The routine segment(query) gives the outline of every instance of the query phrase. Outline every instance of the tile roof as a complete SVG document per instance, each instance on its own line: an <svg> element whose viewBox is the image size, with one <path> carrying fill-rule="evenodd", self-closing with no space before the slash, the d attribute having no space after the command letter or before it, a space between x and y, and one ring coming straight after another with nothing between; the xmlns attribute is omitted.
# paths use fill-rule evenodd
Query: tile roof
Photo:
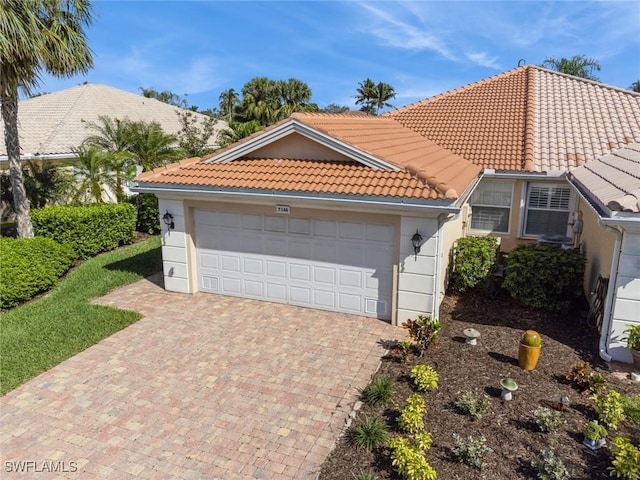
<svg viewBox="0 0 640 480"><path fill-rule="evenodd" d="M640 143L633 143L602 156L594 161L589 161L584 165L572 171L571 180L580 186L582 190L586 191L602 205L613 211L640 213Z"/></svg>
<svg viewBox="0 0 640 480"><path fill-rule="evenodd" d="M503 73L389 112L385 115L482 167L514 171L532 171L569 170L627 143L640 141L640 94L533 66L524 66Z"/></svg>
<svg viewBox="0 0 640 480"><path fill-rule="evenodd" d="M141 183L153 183L249 190L328 194L363 196L393 197L419 199L437 199L443 196L406 170L392 171L371 168L354 161L350 162L261 158L259 159L242 159L226 163L208 163L199 159L191 159L143 173L136 179Z"/></svg>
<svg viewBox="0 0 640 480"><path fill-rule="evenodd" d="M46 155L71 153L71 147L77 147L92 132L86 127L88 122L96 122L100 115L123 119L127 118L134 121L158 122L166 133L175 134L180 130L181 126L176 112L183 109L165 103L101 84L85 84L20 101L18 111L21 154L35 154ZM226 127L226 123L218 121L216 127L216 131L210 140L212 145L216 144L217 132ZM6 148L4 142L0 142L0 156L6 156ZM4 124L0 121L0 137L4 137ZM203 114L194 113L195 117L206 118Z"/></svg>
<svg viewBox="0 0 640 480"><path fill-rule="evenodd" d="M162 168L140 175L137 180L144 183L159 183L286 191L300 191L354 195L432 199L457 199L478 174L479 167L434 143L391 119L349 114L295 113L288 119L236 145L249 142L286 123L298 123L354 147L387 163L391 168L375 168L356 162L314 160L294 158L260 158L259 149L256 154L246 153L240 158L224 163L217 162L219 151L200 160ZM220 152L229 152L228 148Z"/></svg>

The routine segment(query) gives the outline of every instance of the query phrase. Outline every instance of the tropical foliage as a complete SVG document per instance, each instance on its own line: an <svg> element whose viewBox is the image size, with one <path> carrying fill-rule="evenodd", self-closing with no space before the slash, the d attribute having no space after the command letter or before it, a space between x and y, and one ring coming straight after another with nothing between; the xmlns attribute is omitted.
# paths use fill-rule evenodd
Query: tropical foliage
<svg viewBox="0 0 640 480"><path fill-rule="evenodd" d="M22 89L29 95L45 72L54 76L67 77L86 72L94 65L83 28L92 23L92 8L89 0L35 0L31 1L5 1L0 3L0 93L2 116L5 127L5 137L15 210L18 236L33 237L33 229L29 214L29 207L20 160L20 150L18 130L18 90Z"/></svg>
<svg viewBox="0 0 640 480"><path fill-rule="evenodd" d="M356 104L361 106L361 111L374 115L378 115L381 109L393 107L393 105L388 101L396 97L395 89L389 84L382 82L376 83L368 77L363 82L359 82L356 97Z"/></svg>
<svg viewBox="0 0 640 480"><path fill-rule="evenodd" d="M568 59L564 57L559 58L551 57L547 57L542 64L542 66L559 72L595 81L600 80L593 73L593 71L600 71L601 67L599 62L594 58L589 58L581 54L580 55L576 55Z"/></svg>

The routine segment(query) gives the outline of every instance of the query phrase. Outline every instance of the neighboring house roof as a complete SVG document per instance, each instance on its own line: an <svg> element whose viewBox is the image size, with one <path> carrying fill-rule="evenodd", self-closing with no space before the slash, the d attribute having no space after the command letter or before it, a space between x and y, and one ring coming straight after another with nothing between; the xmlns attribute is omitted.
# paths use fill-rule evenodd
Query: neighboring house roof
<svg viewBox="0 0 640 480"><path fill-rule="evenodd" d="M141 183L192 185L207 187L281 191L380 197L388 197L437 200L456 200L480 173L480 167L447 150L391 119L350 114L295 113L286 120L216 153L200 159L192 159L141 174L136 180ZM340 155L337 161L293 158L261 158L259 149L265 139L273 137L276 142L284 132L300 134L308 138L315 135L315 140L321 142L326 139ZM375 164L367 164L359 161L358 152L371 156ZM346 156L352 160L341 160Z"/></svg>
<svg viewBox="0 0 640 480"><path fill-rule="evenodd" d="M183 110L178 107L105 85L97 84L84 84L67 89L19 101L18 119L21 153L26 158L35 155L46 156L71 154L71 149L80 145L85 138L93 133L86 125L91 122L97 122L99 116L106 116L122 120L126 118L133 121L158 122L167 134L176 134L181 128L177 111ZM226 127L226 122L217 121L215 134L210 139L210 145L216 145L218 131ZM6 148L3 141L0 145L0 157L7 157ZM203 120L208 117L202 114L194 112L195 117ZM0 136L5 136L3 123L0 127Z"/></svg>
<svg viewBox="0 0 640 480"><path fill-rule="evenodd" d="M485 168L512 171L567 171L627 143L640 142L640 94L534 66L523 66L395 110L385 114L448 149Z"/></svg>
<svg viewBox="0 0 640 480"><path fill-rule="evenodd" d="M571 178L572 182L591 199L596 201L601 209L605 207L612 212L621 212L640 213L640 143L633 143L602 156L596 160L588 162L583 166L572 171Z"/></svg>

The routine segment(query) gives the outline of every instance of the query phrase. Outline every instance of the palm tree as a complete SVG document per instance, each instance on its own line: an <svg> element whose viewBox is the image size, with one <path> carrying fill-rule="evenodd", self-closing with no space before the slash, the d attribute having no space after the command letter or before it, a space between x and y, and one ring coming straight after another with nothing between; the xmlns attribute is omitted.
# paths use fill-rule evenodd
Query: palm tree
<svg viewBox="0 0 640 480"><path fill-rule="evenodd" d="M227 129L222 130L220 133L220 145L225 146L234 143L246 137L263 129L264 127L258 121L254 120L249 122L232 122Z"/></svg>
<svg viewBox="0 0 640 480"><path fill-rule="evenodd" d="M220 103L219 104L220 112L227 120L230 125L233 120L235 109L239 104L239 97L236 91L232 88L224 91L220 94L219 99Z"/></svg>
<svg viewBox="0 0 640 480"><path fill-rule="evenodd" d="M276 82L266 77L255 77L245 84L242 89L243 99L243 115L246 121L256 120L264 126L267 126L275 122L279 118L281 106L279 99L278 87Z"/></svg>
<svg viewBox="0 0 640 480"><path fill-rule="evenodd" d="M155 122L148 123L140 121L130 123L130 144L127 151L132 154L136 164L140 166L144 172L166 164L180 156L180 152L175 148L177 140L175 136L166 134L162 129L159 123Z"/></svg>
<svg viewBox="0 0 640 480"><path fill-rule="evenodd" d="M76 189L73 198L76 202L95 202L102 203L104 194L109 192L106 188L115 189L115 184L111 169L109 154L96 147L82 146L73 150L76 156L73 167L73 173Z"/></svg>
<svg viewBox="0 0 640 480"><path fill-rule="evenodd" d="M126 197L124 190L124 184L128 181L132 180L136 172L135 163L132 154L128 151L131 144L131 122L125 118L125 120L113 119L107 116L99 116L97 123L91 122L87 124L87 128L96 132L88 137L82 142L85 146L98 148L108 153L110 168L113 174L115 182L115 194L118 201L123 201Z"/></svg>
<svg viewBox="0 0 640 480"><path fill-rule="evenodd" d="M370 78L366 78L363 82L358 83L359 87L357 88L356 101L356 105L362 105L361 110L368 113L373 114L375 113L374 108L375 108L373 100L375 97L376 84Z"/></svg>
<svg viewBox="0 0 640 480"><path fill-rule="evenodd" d="M592 74L593 70L600 71L601 67L599 62L594 58L589 58L582 54L580 55L576 55L568 59L564 57L558 59L553 57L547 57L543 62L542 66L562 73L579 77L591 80L598 81L599 79Z"/></svg>
<svg viewBox="0 0 640 480"><path fill-rule="evenodd" d="M51 203L62 200L64 194L70 183L66 170L60 168L56 165L48 162L35 162L31 160L27 162L27 167L23 172L25 183L25 188L31 207L36 208L42 208Z"/></svg>
<svg viewBox="0 0 640 480"><path fill-rule="evenodd" d="M64 78L86 72L94 65L83 28L92 22L92 9L89 0L5 0L0 3L0 93L2 117L5 125L5 138L14 202L18 236L23 237L33 237L33 232L20 161L20 151L18 125L18 90L23 89L27 95L36 87L43 72Z"/></svg>
<svg viewBox="0 0 640 480"><path fill-rule="evenodd" d="M639 92L640 94L640 80L637 80L631 84L629 88L631 90L635 92Z"/></svg>
<svg viewBox="0 0 640 480"><path fill-rule="evenodd" d="M379 82L375 87L374 91L374 95L371 100L373 105L376 109L376 114L378 114L382 108L389 108L394 106L387 101L395 97L396 95L394 88L389 84L383 82Z"/></svg>

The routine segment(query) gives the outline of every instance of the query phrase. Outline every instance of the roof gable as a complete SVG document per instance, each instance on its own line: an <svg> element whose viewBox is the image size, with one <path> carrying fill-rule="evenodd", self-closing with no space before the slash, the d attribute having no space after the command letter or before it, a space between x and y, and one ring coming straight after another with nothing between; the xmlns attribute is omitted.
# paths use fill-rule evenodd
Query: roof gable
<svg viewBox="0 0 640 480"><path fill-rule="evenodd" d="M175 134L181 129L179 118L176 112L184 110L178 107L108 86L99 84L84 84L67 89L27 99L19 102L18 117L21 150L23 154L51 155L70 154L72 147L78 147L91 132L87 127L88 122L97 122L99 116L104 115L109 117L123 119L127 118L133 121L158 122L166 133ZM216 130L210 139L211 145L215 144L219 130L225 127L226 123L217 121ZM195 117L204 120L207 116L193 111ZM6 155L5 146L3 142L0 146L0 155ZM4 136L4 125L0 124L0 135Z"/></svg>
<svg viewBox="0 0 640 480"><path fill-rule="evenodd" d="M207 180L188 180L197 184L229 188L257 188L257 184L246 179L245 183L233 181L231 185L221 178L231 176L234 169L242 179L248 168L263 167L262 188L291 190L293 185L301 182L309 191L353 195L392 196L417 195L421 198L455 200L462 194L478 175L480 168L391 119L361 115L340 114L296 113L287 119L220 152L208 156L188 167L196 176L201 175ZM140 175L137 180L148 183L179 183L187 181L185 165L177 165ZM285 139L300 135L308 142L316 142L325 148L322 158L300 158L310 156L297 149L275 148L288 145ZM319 174L308 177L301 166L310 171L318 165L330 172L329 177ZM268 178L269 172L281 171L276 183ZM280 157L255 158L277 150ZM329 150L337 153L332 158L327 158ZM230 164L223 168L220 164Z"/></svg>

